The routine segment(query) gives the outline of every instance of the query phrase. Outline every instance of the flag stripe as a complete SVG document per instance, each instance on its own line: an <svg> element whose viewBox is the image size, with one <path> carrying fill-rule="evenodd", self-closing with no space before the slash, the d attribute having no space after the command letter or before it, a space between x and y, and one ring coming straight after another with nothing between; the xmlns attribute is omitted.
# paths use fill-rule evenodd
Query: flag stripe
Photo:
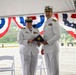
<svg viewBox="0 0 76 75"><path fill-rule="evenodd" d="M11 20L11 18L8 18L8 25L4 32L0 33L0 38L4 36L7 32L10 26Z"/></svg>
<svg viewBox="0 0 76 75"><path fill-rule="evenodd" d="M68 33L76 39L76 33L75 35L73 31L67 31Z"/></svg>

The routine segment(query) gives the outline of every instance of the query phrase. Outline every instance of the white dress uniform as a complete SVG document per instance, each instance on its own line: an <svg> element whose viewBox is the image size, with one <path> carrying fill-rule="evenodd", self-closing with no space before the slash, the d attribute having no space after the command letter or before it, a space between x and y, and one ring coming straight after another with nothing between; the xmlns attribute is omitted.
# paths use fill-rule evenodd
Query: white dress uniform
<svg viewBox="0 0 76 75"><path fill-rule="evenodd" d="M31 31L26 27L22 29L21 28L18 34L17 40L20 45L20 50L22 65L23 71L23 75L35 75L36 66L37 62L38 53L39 53L37 46L37 42L29 43L28 44L28 40L32 39L38 36L39 34L39 33L38 29L36 29L32 27L32 31Z"/></svg>
<svg viewBox="0 0 76 75"><path fill-rule="evenodd" d="M59 54L59 49L58 40L60 37L59 25L57 21L58 20L56 20L52 18L48 19L45 23L44 28L44 33L43 38L49 43L47 45L43 45L44 53L45 59L47 70L48 75L59 75L59 63L58 65L59 61L59 57L58 52Z"/></svg>

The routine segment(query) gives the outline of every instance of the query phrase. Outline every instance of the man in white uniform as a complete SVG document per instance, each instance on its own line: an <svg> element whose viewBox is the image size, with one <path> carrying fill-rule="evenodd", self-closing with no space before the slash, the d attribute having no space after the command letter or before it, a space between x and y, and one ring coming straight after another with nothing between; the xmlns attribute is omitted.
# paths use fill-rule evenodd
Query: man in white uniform
<svg viewBox="0 0 76 75"><path fill-rule="evenodd" d="M43 37L45 41L43 43L42 41L43 47L41 48L43 48L41 52L43 54L44 53L46 65L47 71L47 75L59 75L59 48L58 41L60 37L59 24L57 21L58 20L53 19L52 14L53 16L53 10L50 6L46 6L45 9L45 13L47 20L45 23L44 28L44 32Z"/></svg>
<svg viewBox="0 0 76 75"><path fill-rule="evenodd" d="M38 54L38 50L37 45L39 45L39 43L32 40L39 35L39 32L37 28L36 29L32 27L32 19L30 18L28 18L24 21L26 21L26 27L25 27L21 29L20 30L18 34L17 40L20 45L20 49L21 59L23 71L23 75L35 75L37 60Z"/></svg>

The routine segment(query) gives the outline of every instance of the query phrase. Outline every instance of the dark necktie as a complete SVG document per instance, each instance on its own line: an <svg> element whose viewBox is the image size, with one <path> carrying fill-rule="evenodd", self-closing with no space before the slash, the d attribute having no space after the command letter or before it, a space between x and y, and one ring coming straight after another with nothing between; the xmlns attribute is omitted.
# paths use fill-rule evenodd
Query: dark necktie
<svg viewBox="0 0 76 75"><path fill-rule="evenodd" d="M32 29L29 29L30 32L32 32Z"/></svg>

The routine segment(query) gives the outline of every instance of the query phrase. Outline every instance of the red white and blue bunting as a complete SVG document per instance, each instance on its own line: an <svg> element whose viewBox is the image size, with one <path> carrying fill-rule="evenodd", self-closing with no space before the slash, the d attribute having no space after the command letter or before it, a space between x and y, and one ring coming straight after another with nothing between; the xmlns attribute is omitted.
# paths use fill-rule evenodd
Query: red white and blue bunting
<svg viewBox="0 0 76 75"><path fill-rule="evenodd" d="M69 13L65 14L67 13L63 14L58 14L59 18L60 27L61 25L72 37L76 39L76 13L71 13L73 14Z"/></svg>
<svg viewBox="0 0 76 75"><path fill-rule="evenodd" d="M38 16L40 15L34 15L36 16L26 16L18 17L5 18L1 18L0 21L0 38L4 36L7 32L10 26L11 20L11 18L13 18L13 19L18 27L21 28L25 27L26 25L25 21L26 17L31 17L33 20L33 25L37 25L36 26L39 30L41 35L42 35L44 31L43 32L44 23L46 20L45 16L43 15ZM57 18L58 22L59 21L61 27L63 27L72 37L76 39L76 13L69 13L65 14L67 13L61 14L63 13L57 13L59 14L54 14L54 17Z"/></svg>
<svg viewBox="0 0 76 75"><path fill-rule="evenodd" d="M10 26L11 20L11 18L1 18L0 21L0 38L4 36L7 32Z"/></svg>
<svg viewBox="0 0 76 75"><path fill-rule="evenodd" d="M44 25L45 17L44 15L39 15L41 16L27 16L30 17L33 19L33 25L37 25L35 26L39 29L41 36L43 34L43 30L42 30ZM26 17L24 16L22 17L13 17L13 19L16 23L19 28L25 27L26 25L25 21Z"/></svg>

